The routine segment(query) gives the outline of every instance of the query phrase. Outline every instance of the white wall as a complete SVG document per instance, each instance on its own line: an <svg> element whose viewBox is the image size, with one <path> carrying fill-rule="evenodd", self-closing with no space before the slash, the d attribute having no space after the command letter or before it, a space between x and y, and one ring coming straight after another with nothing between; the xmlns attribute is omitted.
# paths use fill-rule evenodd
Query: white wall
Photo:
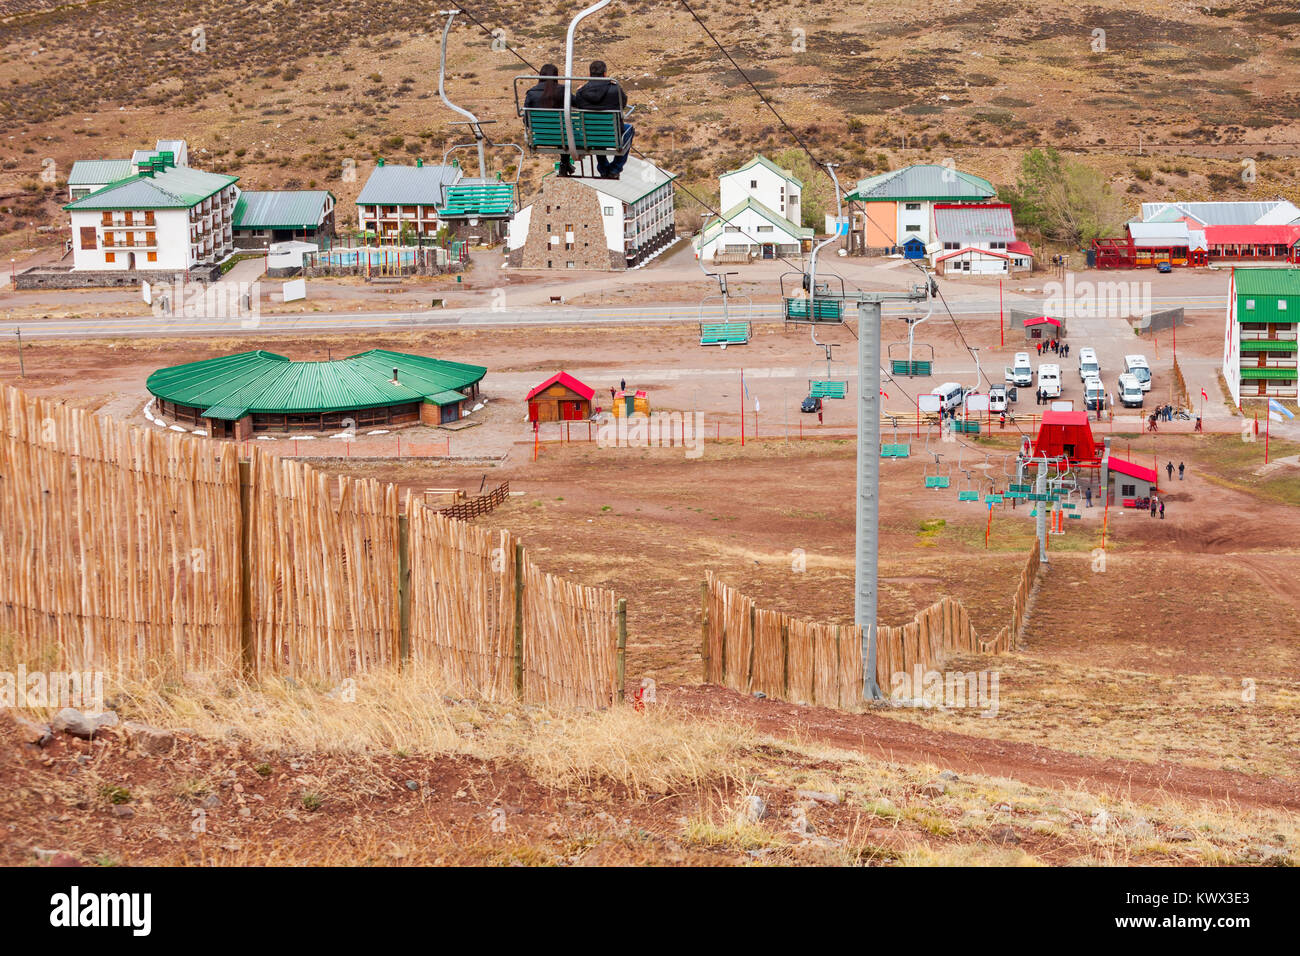
<svg viewBox="0 0 1300 956"><path fill-rule="evenodd" d="M801 188L761 164L757 164L746 170L724 173L720 178L720 203L722 212L728 210L751 196L762 204L799 225L802 214L801 201Z"/></svg>
<svg viewBox="0 0 1300 956"><path fill-rule="evenodd" d="M135 254L135 268L143 270L187 270L193 263L190 256L190 228L187 210L155 210L155 225L151 227L136 225L129 227L106 227L102 225L102 211L75 211L70 212L73 239L74 268L78 270L105 271L130 269L131 253ZM133 236L132 241L145 242L147 233L154 233L154 247L138 249L120 248L106 249L104 245L104 231L114 234L115 239ZM96 249L83 249L81 245L81 230L84 226L96 229ZM150 250L157 252L157 261L149 262L147 254ZM109 251L115 255L115 262L107 262L106 255ZM134 216L137 220L143 217L143 211L135 211ZM114 213L114 218L121 218L122 213Z"/></svg>
<svg viewBox="0 0 1300 956"><path fill-rule="evenodd" d="M1241 403L1241 385L1240 326L1236 319L1237 297L1235 286L1235 276L1230 275L1224 345L1223 374L1234 403L1239 408Z"/></svg>
<svg viewBox="0 0 1300 956"><path fill-rule="evenodd" d="M518 211L508 225L507 240L507 246L510 251L523 247L527 239L530 226L533 203Z"/></svg>
<svg viewBox="0 0 1300 956"><path fill-rule="evenodd" d="M626 249L625 240L625 208L623 202L619 199L602 192L597 188L597 199L600 204L604 231L607 249L617 253L621 256L625 254Z"/></svg>
<svg viewBox="0 0 1300 956"><path fill-rule="evenodd" d="M900 201L896 203L897 211L897 221L896 228L897 244L901 245L913 237L918 237L926 244L932 241L933 202L910 202ZM918 231L909 231L908 226L920 226ZM919 209L907 209L911 205L917 205Z"/></svg>
<svg viewBox="0 0 1300 956"><path fill-rule="evenodd" d="M752 248L762 244L772 243L778 245L796 245L800 242L799 238L776 226L753 209L746 209L731 220L731 224L723 223L722 230L700 249L700 256L711 257L715 254L715 250L724 251L727 246L743 245ZM739 228L738 232L725 231L730 224Z"/></svg>

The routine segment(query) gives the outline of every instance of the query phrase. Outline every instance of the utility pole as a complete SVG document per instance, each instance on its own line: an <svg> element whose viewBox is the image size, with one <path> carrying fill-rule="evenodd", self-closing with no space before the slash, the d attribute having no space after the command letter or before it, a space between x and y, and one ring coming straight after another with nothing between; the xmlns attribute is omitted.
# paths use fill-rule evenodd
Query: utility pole
<svg viewBox="0 0 1300 956"><path fill-rule="evenodd" d="M20 327L15 329L15 333L17 337L17 342L18 356L20 367L20 377L25 379L25 370L22 350L21 331Z"/></svg>

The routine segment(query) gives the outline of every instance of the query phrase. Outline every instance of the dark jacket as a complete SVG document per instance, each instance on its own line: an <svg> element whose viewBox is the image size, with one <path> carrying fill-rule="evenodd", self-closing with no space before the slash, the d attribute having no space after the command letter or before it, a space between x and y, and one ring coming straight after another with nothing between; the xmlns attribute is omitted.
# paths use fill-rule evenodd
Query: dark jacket
<svg viewBox="0 0 1300 956"><path fill-rule="evenodd" d="M627 103L627 96L618 84L604 77L591 80L576 91L573 97L573 106L586 110L623 110Z"/></svg>
<svg viewBox="0 0 1300 956"><path fill-rule="evenodd" d="M563 88L558 82L554 82L554 87L549 96L546 87L546 81L540 81L526 92L523 104L525 108L563 109Z"/></svg>

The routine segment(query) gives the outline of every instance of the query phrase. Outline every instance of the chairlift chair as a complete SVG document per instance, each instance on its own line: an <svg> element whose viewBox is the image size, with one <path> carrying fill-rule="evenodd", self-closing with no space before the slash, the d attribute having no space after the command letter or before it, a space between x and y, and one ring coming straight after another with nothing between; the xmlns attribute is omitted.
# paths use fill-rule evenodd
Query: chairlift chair
<svg viewBox="0 0 1300 956"><path fill-rule="evenodd" d="M923 466L923 480L925 488L940 488L945 489L950 486L952 471L952 467L949 463L946 474L942 470L942 453L930 449L931 429L927 428L926 435L925 453L934 458L934 473L930 474L930 467L929 463Z"/></svg>
<svg viewBox="0 0 1300 956"><path fill-rule="evenodd" d="M818 280L817 257L821 250L839 238L838 225L836 231L814 247L810 253L807 271L787 273L780 278L785 323L808 324L844 324L845 281L841 276L830 274L830 278L838 282L838 295L830 282ZM841 195L835 164L828 163L823 165L835 185L836 219L837 225L843 218ZM791 287L787 296L787 279L799 275L799 287Z"/></svg>
<svg viewBox="0 0 1300 956"><path fill-rule="evenodd" d="M894 428L893 443L882 443L880 455L881 459L910 458L910 444L898 442L898 416L888 415Z"/></svg>
<svg viewBox="0 0 1300 956"><path fill-rule="evenodd" d="M927 377L932 374L935 353L933 345L922 343L922 347L929 350L929 359L916 359L914 355L915 349L914 336L916 327L932 317L934 310L933 300L937 295L937 282L917 263L926 279L925 288L926 297L930 304L926 313L922 316L903 316L908 325L907 342L888 343L887 353L890 360L891 374L910 377L921 376ZM895 349L901 350L905 344L907 351L907 359L895 358Z"/></svg>
<svg viewBox="0 0 1300 956"><path fill-rule="evenodd" d="M731 296L727 277L740 274L735 272L711 273L699 262L701 269L708 276L717 280L719 285L719 294L709 294L702 298L699 311L700 346L717 345L724 350L730 345L749 344L752 332L752 300L748 295ZM705 310L712 301L720 302L722 307L722 321L706 321ZM733 312L733 302L738 299L743 305L741 312Z"/></svg>
<svg viewBox="0 0 1300 956"><path fill-rule="evenodd" d="M439 220L467 222L471 226L476 226L481 222L507 222L513 218L517 204L517 189L524 151L515 143L494 143L488 139L482 128L488 121L480 120L476 115L452 102L446 92L446 70L448 37L458 10L443 11L447 18L441 40L439 79L439 96L447 107L465 118L464 122L453 124L468 126L473 136L472 142L454 144L444 152L443 165L454 165L459 168L459 160L451 157L459 150L475 150L478 158L478 177L442 187L441 201L435 204ZM506 181L500 172L491 177L487 170L486 150L489 146L494 149L513 149L519 153L513 181Z"/></svg>
<svg viewBox="0 0 1300 956"><path fill-rule="evenodd" d="M573 76L574 42L577 27L583 19L609 5L612 0L598 0L598 2L578 12L570 22L566 37L565 68L561 76L522 75L515 78L513 87L517 112L524 124L527 149L534 155L568 156L573 161L575 178L601 178L595 161L598 156L609 160L629 154L630 142L625 139L626 122L635 107L628 106L620 110L591 110L575 108L572 102L575 82L584 83L594 79L605 79L618 86L618 82L610 77ZM543 80L554 80L564 85L564 103L562 108L525 107L519 93L519 81L528 81L530 85Z"/></svg>

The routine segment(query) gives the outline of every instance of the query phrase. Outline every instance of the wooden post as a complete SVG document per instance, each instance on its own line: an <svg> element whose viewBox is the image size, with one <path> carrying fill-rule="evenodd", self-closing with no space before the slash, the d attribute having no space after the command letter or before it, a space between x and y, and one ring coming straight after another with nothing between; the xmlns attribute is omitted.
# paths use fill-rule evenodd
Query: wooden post
<svg viewBox="0 0 1300 956"><path fill-rule="evenodd" d="M625 701L626 655L627 627L627 602L625 598L620 598L618 602L617 621L618 635L616 673L618 699L621 704Z"/></svg>
<svg viewBox="0 0 1300 956"><path fill-rule="evenodd" d="M524 549L521 542L515 542L515 607L513 665L513 684L515 696L522 702L524 693L523 615L524 575Z"/></svg>
<svg viewBox="0 0 1300 956"><path fill-rule="evenodd" d="M398 584L399 606L399 649L400 667L405 668L409 665L411 656L410 635L410 583L411 579L409 557L409 516L404 514L398 516Z"/></svg>
<svg viewBox="0 0 1300 956"><path fill-rule="evenodd" d="M256 664L252 612L252 551L253 545L252 510L252 461L239 461L240 545L240 640L242 659L246 675L253 676Z"/></svg>
<svg viewBox="0 0 1300 956"><path fill-rule="evenodd" d="M783 617L781 627L781 635L783 666L782 684L783 688L783 697L788 700L789 698L789 621Z"/></svg>
<svg viewBox="0 0 1300 956"><path fill-rule="evenodd" d="M749 638L750 648L748 660L745 691L749 692L752 688L754 663L756 651L756 604L751 602L749 610Z"/></svg>
<svg viewBox="0 0 1300 956"><path fill-rule="evenodd" d="M701 639L702 673L703 682L708 683L710 679L710 630L709 607L709 585L707 580L701 583L702 608Z"/></svg>

